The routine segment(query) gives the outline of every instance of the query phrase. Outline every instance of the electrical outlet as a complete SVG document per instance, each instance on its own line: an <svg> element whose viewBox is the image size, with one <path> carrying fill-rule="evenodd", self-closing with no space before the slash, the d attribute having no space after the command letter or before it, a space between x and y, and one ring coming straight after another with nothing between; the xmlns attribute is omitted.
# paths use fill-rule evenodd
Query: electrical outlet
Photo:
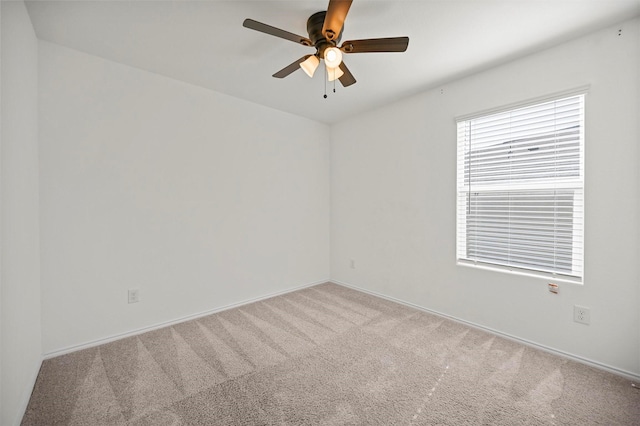
<svg viewBox="0 0 640 426"><path fill-rule="evenodd" d="M129 289L128 292L128 304L140 302L139 301L139 289Z"/></svg>
<svg viewBox="0 0 640 426"><path fill-rule="evenodd" d="M350 261L350 265L351 269L355 269L356 268L355 261L356 260L352 259Z"/></svg>
<svg viewBox="0 0 640 426"><path fill-rule="evenodd" d="M588 325L590 324L590 308L576 305L574 305L574 321L580 323Z"/></svg>

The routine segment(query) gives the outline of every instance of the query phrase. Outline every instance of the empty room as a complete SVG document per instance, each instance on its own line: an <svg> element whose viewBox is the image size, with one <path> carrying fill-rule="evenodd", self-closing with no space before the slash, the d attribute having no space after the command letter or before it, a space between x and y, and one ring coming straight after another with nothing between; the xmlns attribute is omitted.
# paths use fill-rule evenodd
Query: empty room
<svg viewBox="0 0 640 426"><path fill-rule="evenodd" d="M640 0L539 0L69 1L0 1L0 425L640 425Z"/></svg>

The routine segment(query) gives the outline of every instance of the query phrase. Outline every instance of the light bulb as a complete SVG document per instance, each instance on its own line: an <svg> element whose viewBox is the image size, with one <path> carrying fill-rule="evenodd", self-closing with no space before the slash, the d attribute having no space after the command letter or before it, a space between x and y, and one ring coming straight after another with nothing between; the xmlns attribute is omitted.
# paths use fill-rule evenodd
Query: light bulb
<svg viewBox="0 0 640 426"><path fill-rule="evenodd" d="M339 49L335 47L325 49L324 56L325 63L327 68L337 68L342 61L342 53Z"/></svg>
<svg viewBox="0 0 640 426"><path fill-rule="evenodd" d="M315 55L311 55L311 56L301 63L300 62L300 66L305 72L309 77L313 77L314 73L317 68L319 64L319 60Z"/></svg>
<svg viewBox="0 0 640 426"><path fill-rule="evenodd" d="M338 67L334 68L327 68L328 77L328 81L333 81L340 78L345 73Z"/></svg>

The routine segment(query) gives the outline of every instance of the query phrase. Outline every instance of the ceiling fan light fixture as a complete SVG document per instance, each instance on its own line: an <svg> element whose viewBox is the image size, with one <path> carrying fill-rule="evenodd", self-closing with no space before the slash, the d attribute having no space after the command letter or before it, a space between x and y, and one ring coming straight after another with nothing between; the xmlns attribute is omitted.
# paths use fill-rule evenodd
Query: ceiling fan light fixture
<svg viewBox="0 0 640 426"><path fill-rule="evenodd" d="M305 72L309 77L313 77L314 74L319 65L319 58L314 55L312 55L304 61L300 63L300 66Z"/></svg>
<svg viewBox="0 0 640 426"><path fill-rule="evenodd" d="M338 67L334 68L327 68L328 80L330 82L335 80L338 79L344 75L344 72Z"/></svg>
<svg viewBox="0 0 640 426"><path fill-rule="evenodd" d="M342 61L342 52L338 48L334 47L329 48L325 49L324 56L325 63L328 68L337 68Z"/></svg>

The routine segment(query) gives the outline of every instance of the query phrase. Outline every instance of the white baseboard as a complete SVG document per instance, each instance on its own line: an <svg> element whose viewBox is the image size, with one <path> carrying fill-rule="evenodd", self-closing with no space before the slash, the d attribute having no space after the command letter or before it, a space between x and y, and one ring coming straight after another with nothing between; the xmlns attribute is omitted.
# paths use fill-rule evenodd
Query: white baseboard
<svg viewBox="0 0 640 426"><path fill-rule="evenodd" d="M366 289L344 282L336 280L330 280L330 282L384 299L410 307L421 311L440 316L469 326L478 329L489 332L493 334L556 355L566 358L603 370L619 375L636 382L640 381L640 375L576 355L553 348L512 335L484 326L449 315L420 306L415 304Z"/></svg>
<svg viewBox="0 0 640 426"><path fill-rule="evenodd" d="M52 358L73 352L97 346L125 338L192 320L223 311L263 300L331 281L327 279L319 281L305 284L280 291L216 308L167 321L140 328L126 332L63 348L43 354L43 360Z"/></svg>

